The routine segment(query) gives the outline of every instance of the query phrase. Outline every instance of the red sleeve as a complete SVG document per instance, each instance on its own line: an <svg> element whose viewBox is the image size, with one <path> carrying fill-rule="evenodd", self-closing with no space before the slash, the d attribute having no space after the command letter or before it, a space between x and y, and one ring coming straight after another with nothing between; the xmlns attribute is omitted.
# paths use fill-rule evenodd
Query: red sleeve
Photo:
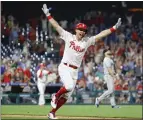
<svg viewBox="0 0 143 120"><path fill-rule="evenodd" d="M41 79L42 75L42 69L39 76Z"/></svg>
<svg viewBox="0 0 143 120"><path fill-rule="evenodd" d="M48 72L47 71L48 75L53 73L49 71Z"/></svg>
<svg viewBox="0 0 143 120"><path fill-rule="evenodd" d="M29 78L31 78L31 73L29 69L24 71L24 75L25 75Z"/></svg>

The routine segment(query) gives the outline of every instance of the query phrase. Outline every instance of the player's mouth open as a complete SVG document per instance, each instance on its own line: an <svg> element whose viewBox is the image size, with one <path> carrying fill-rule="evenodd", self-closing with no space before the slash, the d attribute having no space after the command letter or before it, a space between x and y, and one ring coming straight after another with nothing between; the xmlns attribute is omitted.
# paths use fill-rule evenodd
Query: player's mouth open
<svg viewBox="0 0 143 120"><path fill-rule="evenodd" d="M81 33L78 35L81 37L85 36Z"/></svg>

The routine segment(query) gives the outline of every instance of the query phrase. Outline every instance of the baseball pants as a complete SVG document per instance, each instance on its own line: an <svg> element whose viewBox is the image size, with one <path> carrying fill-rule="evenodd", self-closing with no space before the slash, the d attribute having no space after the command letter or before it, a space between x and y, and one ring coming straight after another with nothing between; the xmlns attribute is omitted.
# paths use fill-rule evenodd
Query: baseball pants
<svg viewBox="0 0 143 120"><path fill-rule="evenodd" d="M74 69L70 67L65 65L62 63L61 63L58 68L59 74L64 87L65 87L67 91L70 91L63 96L64 97L67 99L71 96L73 92L76 85L78 73L78 69Z"/></svg>
<svg viewBox="0 0 143 120"><path fill-rule="evenodd" d="M44 105L45 104L45 100L44 96L46 87L46 83L42 82L40 82L38 81L37 85L39 92L40 96L39 97L39 105Z"/></svg>
<svg viewBox="0 0 143 120"><path fill-rule="evenodd" d="M114 92L114 80L112 76L110 75L104 75L104 78L107 84L107 86L108 90L103 93L98 99L100 101L104 99L109 97L110 95L110 102L112 106L115 106L116 105L115 101Z"/></svg>

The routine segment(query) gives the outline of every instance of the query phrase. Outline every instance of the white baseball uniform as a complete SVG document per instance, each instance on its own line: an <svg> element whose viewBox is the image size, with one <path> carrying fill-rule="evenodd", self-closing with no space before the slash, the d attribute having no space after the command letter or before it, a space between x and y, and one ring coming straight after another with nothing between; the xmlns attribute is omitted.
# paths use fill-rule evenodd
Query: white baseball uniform
<svg viewBox="0 0 143 120"><path fill-rule="evenodd" d="M95 36L89 37L85 37L80 41L77 40L75 35L72 34L68 32L63 29L62 28L62 32L60 37L65 41L65 48L63 56L61 63L58 68L59 74L64 85L67 90L70 91L70 92L66 94L66 97L69 97L72 93L75 87L78 75L78 69L80 66L84 55L88 47L92 45L95 45ZM73 65L77 67L77 69L75 69L69 66L72 65ZM63 64L66 63L67 65Z"/></svg>
<svg viewBox="0 0 143 120"><path fill-rule="evenodd" d="M114 91L114 78L109 74L108 69L109 67L112 68L113 72L114 70L114 63L112 59L108 57L105 57L103 61L104 74L104 78L107 84L107 86L108 90L103 93L98 99L100 101L108 97L109 95L110 97L110 102L112 106L113 106L117 105L115 104Z"/></svg>
<svg viewBox="0 0 143 120"><path fill-rule="evenodd" d="M42 69L44 70L39 69L37 72L37 76L38 82L37 80L37 85L39 92L40 96L39 97L39 105L44 105L45 104L45 100L44 95L47 83L47 77L49 73L49 71Z"/></svg>

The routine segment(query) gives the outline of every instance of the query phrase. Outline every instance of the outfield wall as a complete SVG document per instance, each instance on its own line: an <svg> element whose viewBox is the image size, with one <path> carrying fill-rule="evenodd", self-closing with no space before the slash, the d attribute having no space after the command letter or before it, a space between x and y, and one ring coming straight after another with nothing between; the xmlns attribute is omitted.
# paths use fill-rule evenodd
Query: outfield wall
<svg viewBox="0 0 143 120"><path fill-rule="evenodd" d="M33 105L37 105L38 104L39 94L35 93L5 93L3 94L2 95L2 105L23 104ZM93 91L91 92L85 91L81 89L80 91L75 91L72 96L71 96L67 102L67 104L93 104L95 103L95 99L96 97L101 95L104 91L103 90L99 91ZM139 91L115 91L115 99L117 104L142 104L141 102L143 98L142 97ZM51 100L51 93L46 93L45 96L46 104L49 104ZM102 101L101 104L110 104L110 101L107 97L107 99Z"/></svg>

